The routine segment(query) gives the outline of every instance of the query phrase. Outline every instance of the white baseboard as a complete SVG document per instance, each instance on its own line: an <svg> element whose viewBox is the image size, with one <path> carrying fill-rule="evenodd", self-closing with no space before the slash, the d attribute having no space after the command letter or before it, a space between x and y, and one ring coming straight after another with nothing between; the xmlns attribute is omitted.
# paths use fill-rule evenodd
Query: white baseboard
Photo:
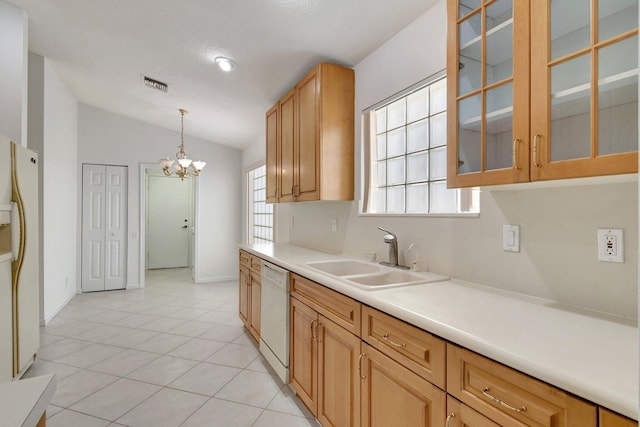
<svg viewBox="0 0 640 427"><path fill-rule="evenodd" d="M76 294L75 293L70 295L52 311L54 313L44 319L43 322L41 319L41 326L45 326L47 324L71 301Z"/></svg>
<svg viewBox="0 0 640 427"><path fill-rule="evenodd" d="M126 290L135 289L140 289L141 287L139 283L128 283L126 286Z"/></svg>
<svg viewBox="0 0 640 427"><path fill-rule="evenodd" d="M204 278L194 279L194 283L198 284L207 283L218 282L231 281L238 280L238 275L233 275L229 276L218 276L214 277Z"/></svg>

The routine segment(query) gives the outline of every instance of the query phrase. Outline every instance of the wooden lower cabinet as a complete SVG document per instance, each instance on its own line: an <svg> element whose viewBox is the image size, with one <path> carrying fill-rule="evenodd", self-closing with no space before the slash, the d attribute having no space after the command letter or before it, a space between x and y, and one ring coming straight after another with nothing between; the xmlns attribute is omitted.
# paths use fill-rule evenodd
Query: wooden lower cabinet
<svg viewBox="0 0 640 427"><path fill-rule="evenodd" d="M318 344L318 409L317 418L323 426L332 426L336 427L345 426L360 426L360 406L361 394L359 373L357 368L360 354L360 338L352 334L320 314L317 336Z"/></svg>
<svg viewBox="0 0 640 427"><path fill-rule="evenodd" d="M499 425L474 410L468 406L460 402L451 396L447 396L447 416L445 424L446 427L500 427Z"/></svg>
<svg viewBox="0 0 640 427"><path fill-rule="evenodd" d="M292 274L290 306L290 384L322 426L343 427L440 427L530 427L637 427L637 422L595 405L527 375L409 325L398 319L361 304L355 300L298 275ZM241 316L243 301L250 301L254 287L249 285L248 297L241 292ZM241 278L252 273L241 267Z"/></svg>
<svg viewBox="0 0 640 427"><path fill-rule="evenodd" d="M360 353L360 339L296 299L291 297L291 337L290 382L300 398L323 426L360 426L360 384L356 367Z"/></svg>
<svg viewBox="0 0 640 427"><path fill-rule="evenodd" d="M625 417L606 409L601 407L599 410L599 427L638 427L638 422Z"/></svg>
<svg viewBox="0 0 640 427"><path fill-rule="evenodd" d="M239 315L245 326L256 340L259 341L260 337L261 303L261 276L260 272L261 264L261 259L250 255L246 252L241 250L239 254Z"/></svg>
<svg viewBox="0 0 640 427"><path fill-rule="evenodd" d="M317 319L317 312L295 298L290 298L290 383L301 400L316 417L317 415L317 342L315 336L315 330Z"/></svg>
<svg viewBox="0 0 640 427"><path fill-rule="evenodd" d="M249 292L250 284L250 273L248 268L240 264L239 271L239 315L241 319L246 326L250 323L249 317L250 303L249 297L250 291Z"/></svg>
<svg viewBox="0 0 640 427"><path fill-rule="evenodd" d="M367 344L362 342L363 355L362 360L362 402L361 409L363 426L386 427L409 426L421 427L434 426L443 426L445 422L446 398L446 393L421 377Z"/></svg>

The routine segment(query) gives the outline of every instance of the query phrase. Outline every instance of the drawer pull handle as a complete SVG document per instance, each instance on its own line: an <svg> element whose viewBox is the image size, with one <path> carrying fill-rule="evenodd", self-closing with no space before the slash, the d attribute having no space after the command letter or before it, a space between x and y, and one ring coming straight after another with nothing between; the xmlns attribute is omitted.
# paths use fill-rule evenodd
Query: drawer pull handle
<svg viewBox="0 0 640 427"><path fill-rule="evenodd" d="M401 344L394 341L390 338L389 339L389 334L385 334L384 336L383 334L383 339L392 345L396 347L398 347L402 348L406 347L406 344L403 343Z"/></svg>
<svg viewBox="0 0 640 427"><path fill-rule="evenodd" d="M362 363L361 365L362 360L365 355L364 353L359 354L358 363L359 377L362 379L366 379L366 375L363 376L362 373Z"/></svg>
<svg viewBox="0 0 640 427"><path fill-rule="evenodd" d="M541 167L541 164L539 163L538 150L538 141L540 137L541 139L541 135L537 134L534 136L533 147L533 153L534 165L537 167Z"/></svg>
<svg viewBox="0 0 640 427"><path fill-rule="evenodd" d="M317 326L318 322L317 320L313 320L311 323L311 337L314 342L317 338Z"/></svg>
<svg viewBox="0 0 640 427"><path fill-rule="evenodd" d="M447 416L445 424L445 427L449 427L451 419L455 417L455 413L452 412Z"/></svg>
<svg viewBox="0 0 640 427"><path fill-rule="evenodd" d="M518 164L518 146L521 141L520 139L514 139L513 144L513 167L518 170L522 170L521 169Z"/></svg>
<svg viewBox="0 0 640 427"><path fill-rule="evenodd" d="M491 391L489 387L485 387L483 391L483 394L491 399L496 403L513 411L519 413L524 412L528 409L527 408L523 406L519 408L514 407L495 397L489 393Z"/></svg>

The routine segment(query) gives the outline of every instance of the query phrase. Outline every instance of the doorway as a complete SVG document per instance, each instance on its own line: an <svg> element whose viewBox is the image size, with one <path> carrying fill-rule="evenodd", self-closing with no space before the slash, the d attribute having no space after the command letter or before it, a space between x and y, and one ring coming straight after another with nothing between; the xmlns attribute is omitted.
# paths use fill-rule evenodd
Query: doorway
<svg viewBox="0 0 640 427"><path fill-rule="evenodd" d="M141 175L143 185L141 185L141 202L143 210L141 220L141 286L144 286L146 271L151 270L177 268L186 268L190 270L191 277L195 278L195 217L196 183L192 177L182 180L176 177L168 177L164 175L157 165L141 165Z"/></svg>

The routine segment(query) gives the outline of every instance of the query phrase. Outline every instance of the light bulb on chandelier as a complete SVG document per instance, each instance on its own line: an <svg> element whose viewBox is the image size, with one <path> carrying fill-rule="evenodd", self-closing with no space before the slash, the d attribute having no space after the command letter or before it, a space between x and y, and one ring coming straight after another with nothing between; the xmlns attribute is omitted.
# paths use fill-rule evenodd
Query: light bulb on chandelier
<svg viewBox="0 0 640 427"><path fill-rule="evenodd" d="M184 109L179 109L181 116L181 144L178 146L179 150L176 154L176 160L172 160L168 158L164 159L161 159L159 163L163 171L166 176L178 176L182 181L186 177L198 176L207 163L203 161L193 161L187 157L184 148L184 115L189 112ZM174 170L170 170L173 165Z"/></svg>

